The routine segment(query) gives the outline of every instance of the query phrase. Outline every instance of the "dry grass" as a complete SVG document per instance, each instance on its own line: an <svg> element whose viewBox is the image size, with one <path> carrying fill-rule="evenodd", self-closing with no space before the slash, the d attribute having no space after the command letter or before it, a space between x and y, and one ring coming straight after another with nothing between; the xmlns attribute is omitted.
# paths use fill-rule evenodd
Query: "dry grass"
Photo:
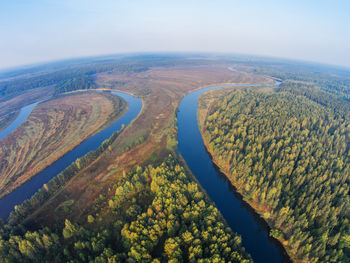
<svg viewBox="0 0 350 263"><path fill-rule="evenodd" d="M44 225L60 221L62 217L78 220L86 215L93 206L92 201L102 193L108 196L113 194L113 189L109 189L122 175L124 171L128 171L136 165L153 162L172 151L167 146L167 138L170 133L176 133L176 119L175 113L179 104L184 95L198 88L217 84L230 83L272 83L272 79L240 72L233 72L222 66L185 66L181 67L153 68L144 72L132 74L101 74L97 76L98 87L124 91L142 97L143 103L143 108L141 113L138 117L113 143L109 149L87 167L76 175L57 193L50 199L37 211L32 216L36 221ZM55 213L56 208L68 200L75 200L74 204L70 206L69 213ZM125 151L127 145L136 140L142 134L144 142Z"/></svg>
<svg viewBox="0 0 350 263"><path fill-rule="evenodd" d="M2 197L21 185L32 177L78 145L84 140L116 119L118 115L117 110L120 106L120 102L117 97L109 94L97 93L83 93L58 98L39 104L24 123L11 134L0 142L0 197Z"/></svg>

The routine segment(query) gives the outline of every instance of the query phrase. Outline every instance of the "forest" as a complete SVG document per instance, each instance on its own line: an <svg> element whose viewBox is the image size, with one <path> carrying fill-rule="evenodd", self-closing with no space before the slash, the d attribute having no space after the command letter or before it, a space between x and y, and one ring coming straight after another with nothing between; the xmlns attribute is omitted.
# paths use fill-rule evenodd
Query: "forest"
<svg viewBox="0 0 350 263"><path fill-rule="evenodd" d="M96 86L92 77L90 76L83 75L81 76L75 77L71 79L61 82L55 86L55 90L54 94L56 95L62 93L68 92L76 90L84 90L96 88Z"/></svg>
<svg viewBox="0 0 350 263"><path fill-rule="evenodd" d="M14 79L0 81L0 92L1 100L7 99L22 93L24 91L40 87L51 86L55 86L55 95L68 91L79 89L86 89L94 87L93 80L93 75L102 72L126 73L139 72L147 70L147 67L140 65L136 65L114 62L107 63L101 63L89 64L65 68L51 72L46 72L33 74L27 77L21 77Z"/></svg>
<svg viewBox="0 0 350 263"><path fill-rule="evenodd" d="M350 116L347 103L340 103L339 98L317 89L304 88L290 83L281 86L278 92L263 92L250 89L235 90L211 103L211 107L202 128L202 134L205 142L216 163L224 172L243 197L267 222L271 228L270 235L279 240L286 248L293 260L303 262L350 262L350 199L349 194L350 172Z"/></svg>
<svg viewBox="0 0 350 263"><path fill-rule="evenodd" d="M350 129L349 120L348 79L315 72L292 71L290 67L268 67L263 63L254 62L253 74L227 71L227 65L233 61L184 61L180 58L165 59L149 56L113 62L75 66L51 72L47 71L12 80L0 80L0 91L4 100L22 93L24 90L51 85L55 96L74 90L101 87L117 88L142 97L145 107L143 112L128 129L115 133L96 150L73 162L68 168L45 185L29 199L14 208L8 222L0 222L0 262L218 262L253 262L242 246L240 237L232 232L213 203L178 162L178 157L169 157L160 165L165 156L176 151L177 139L176 112L182 97L196 87L210 85L210 83L248 83L265 81L266 74L284 81L273 93L269 87L263 92L249 88L238 90L211 103L202 135L214 160L249 204L263 217L270 227L270 236L280 241L294 262L348 262L350 256L349 203L349 147ZM99 181L94 179L86 185L77 183L82 176L89 178L100 177ZM218 67L206 66L217 62ZM150 66L162 66L159 70ZM203 66L196 68L197 63Z"/></svg>
<svg viewBox="0 0 350 263"><path fill-rule="evenodd" d="M286 63L275 64L275 65L268 63L261 63L263 64L258 66L254 63L254 73L261 74L265 74L280 79L284 80L284 82L293 82L293 86L305 87L306 86L320 89L328 93L335 95L340 98L349 102L350 100L350 80L348 77L348 71L324 66L318 66L300 63L297 65L294 63L290 64Z"/></svg>
<svg viewBox="0 0 350 263"><path fill-rule="evenodd" d="M124 174L123 178L114 185L115 192L114 197L109 200L103 196L95 200L95 211L79 222L72 222L66 219L64 224L50 228L46 227L38 230L27 230L21 225L2 222L0 228L0 262L173 262L253 262L241 246L241 238L233 233L225 223L222 217L211 201L205 196L196 183L191 180L184 169L173 157L169 155L163 163L155 167L150 165L144 168L138 167L128 174Z"/></svg>

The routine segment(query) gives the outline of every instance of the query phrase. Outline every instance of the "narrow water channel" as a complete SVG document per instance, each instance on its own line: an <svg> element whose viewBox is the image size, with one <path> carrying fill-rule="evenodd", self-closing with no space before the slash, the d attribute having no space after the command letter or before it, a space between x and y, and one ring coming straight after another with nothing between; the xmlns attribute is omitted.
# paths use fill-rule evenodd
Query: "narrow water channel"
<svg viewBox="0 0 350 263"><path fill-rule="evenodd" d="M199 96L205 92L217 88L227 86L263 86L259 84L251 85L248 84L244 85L225 85L209 87L192 92L182 99L177 116L178 120L178 146L179 150L192 172L196 177L211 199L215 204L233 231L239 234L242 238L242 243L248 253L250 253L255 263L274 263L289 262L288 258L285 254L280 244L276 241L269 237L267 226L241 198L235 191L231 184L224 175L221 174L213 163L204 145L198 126L197 118L198 102Z"/></svg>
<svg viewBox="0 0 350 263"><path fill-rule="evenodd" d="M0 141L20 126L27 118L38 103L40 103L40 101L39 101L23 107L20 111L18 115L14 121L4 129L5 130L0 131Z"/></svg>
<svg viewBox="0 0 350 263"><path fill-rule="evenodd" d="M141 110L142 106L142 102L140 99L125 93L112 91L112 94L119 96L125 100L128 104L128 111L116 121L106 128L98 133L90 137L84 141L78 146L72 150L24 184L11 193L0 200L0 218L7 219L10 213L14 208L15 205L21 204L24 200L28 199L46 183L51 179L56 176L77 159L89 152L97 149L103 141L107 139L115 132L121 129L123 124L128 125L131 121L137 117ZM19 125L14 125L11 132L16 129ZM30 113L36 104L35 104L27 116L28 117ZM26 119L22 119L23 122ZM34 105L32 104L28 106ZM26 112L28 112L27 108Z"/></svg>

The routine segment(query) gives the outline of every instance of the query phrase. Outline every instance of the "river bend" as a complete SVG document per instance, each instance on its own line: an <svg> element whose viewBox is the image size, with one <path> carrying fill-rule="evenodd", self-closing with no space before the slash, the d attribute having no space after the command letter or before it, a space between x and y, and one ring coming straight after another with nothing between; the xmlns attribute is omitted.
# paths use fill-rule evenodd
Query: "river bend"
<svg viewBox="0 0 350 263"><path fill-rule="evenodd" d="M107 139L115 132L121 129L123 124L127 125L138 116L142 107L142 102L140 99L128 94L122 92L112 91L111 93L124 99L128 105L128 111L108 127L94 135L91 136L79 145L39 173L34 177L12 192L0 200L0 218L7 219L11 211L14 209L15 205L19 205L25 200L30 198L34 194L46 183L61 172L73 162L77 159L83 156L89 152L97 149L103 141ZM27 118L37 103L35 103L25 107L30 107L25 109L25 115ZM17 122L13 127L11 132L17 128L21 123L18 124L18 118L16 118ZM22 123L26 118L21 118Z"/></svg>
<svg viewBox="0 0 350 263"><path fill-rule="evenodd" d="M212 86L194 91L185 96L181 102L177 116L178 120L178 148L189 167L209 196L215 204L233 231L239 234L242 238L242 244L251 255L255 263L265 262L274 263L289 262L280 244L269 236L267 226L248 205L244 202L239 194L237 194L231 184L225 176L221 174L211 159L204 145L201 134L198 127L197 114L199 96L205 92L213 89L228 86L245 86L249 87L268 86L278 86L279 82L275 84L245 84ZM15 206L30 198L33 194L52 178L58 174L78 158L93 150L97 149L104 140L108 138L115 132L121 129L122 124L126 125L136 118L142 107L142 103L140 99L121 92L111 92L127 101L129 108L127 112L115 122L102 131L90 137L23 185L1 200L0 201L0 217L6 219ZM24 121L36 104L33 104L28 106L18 115L22 117L12 127L13 130L20 125L20 121Z"/></svg>
<svg viewBox="0 0 350 263"><path fill-rule="evenodd" d="M180 104L177 116L178 120L178 148L190 169L217 207L233 231L239 234L242 238L242 245L252 257L255 263L272 263L289 262L288 258L285 254L281 246L277 241L270 238L266 224L242 199L239 194L237 194L226 176L220 173L218 169L212 161L210 156L205 147L198 125L197 117L198 103L199 96L205 92L213 89L228 86L270 86L279 85L279 82L273 85L256 84L234 85L224 85L208 87L194 91L185 96Z"/></svg>

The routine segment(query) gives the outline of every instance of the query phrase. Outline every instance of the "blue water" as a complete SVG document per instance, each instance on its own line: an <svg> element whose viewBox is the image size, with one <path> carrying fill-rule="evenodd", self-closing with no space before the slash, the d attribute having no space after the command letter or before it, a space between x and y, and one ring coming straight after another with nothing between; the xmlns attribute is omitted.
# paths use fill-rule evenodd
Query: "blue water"
<svg viewBox="0 0 350 263"><path fill-rule="evenodd" d="M263 86L258 84L251 85L247 84L244 85L223 85L210 87L198 90L191 93L184 97L180 104L178 115L178 147L180 152L191 170L218 208L233 231L242 236L242 243L255 262L272 262L288 262L288 258L284 255L279 243L270 238L266 226L242 200L234 190L227 178L220 173L215 166L205 148L198 126L197 117L198 99L201 94L209 90L226 86ZM129 106L128 111L119 119L104 130L92 136L22 186L11 193L0 201L0 217L6 219L15 206L20 203L29 198L39 189L52 178L58 174L78 158L93 150L97 149L104 140L108 138L116 131L120 130L123 124L127 125L138 115L142 107L141 100L125 93L117 92L111 92L126 100ZM28 113L22 118L22 122L26 119L35 105L31 104L34 106L23 111ZM264 86L274 86L279 84L277 81L276 84ZM19 126L14 125L12 131Z"/></svg>
<svg viewBox="0 0 350 263"><path fill-rule="evenodd" d="M27 118L38 103L41 103L39 102L35 102L35 103L28 105L22 108L21 108L20 112L14 121L2 131L0 133L0 140L1 140L11 133L13 131L19 127Z"/></svg>
<svg viewBox="0 0 350 263"><path fill-rule="evenodd" d="M178 146L179 150L189 167L209 196L216 205L233 231L239 234L242 238L242 243L248 253L250 253L255 263L265 262L273 263L278 262L288 262L288 258L284 254L283 250L279 243L269 237L267 227L260 218L244 203L240 197L234 190L230 182L218 170L213 163L204 145L198 126L197 118L198 100L199 96L206 91L225 86L244 86L242 85L220 85L197 90L185 96L181 102L177 116L178 120ZM246 86L262 86L258 84L256 85L243 85Z"/></svg>
<svg viewBox="0 0 350 263"><path fill-rule="evenodd" d="M5 197L0 200L0 218L7 219L10 213L14 208L15 205L21 204L24 200L28 199L47 182L61 172L73 162L87 153L97 149L103 141L107 139L115 132L121 129L122 125L127 125L134 119L135 119L140 112L142 107L142 101L138 98L132 96L128 94L120 92L112 92L112 94L122 97L127 102L129 107L126 113L120 118L105 129L98 133L90 137L84 141L78 146L48 167L27 182Z"/></svg>

